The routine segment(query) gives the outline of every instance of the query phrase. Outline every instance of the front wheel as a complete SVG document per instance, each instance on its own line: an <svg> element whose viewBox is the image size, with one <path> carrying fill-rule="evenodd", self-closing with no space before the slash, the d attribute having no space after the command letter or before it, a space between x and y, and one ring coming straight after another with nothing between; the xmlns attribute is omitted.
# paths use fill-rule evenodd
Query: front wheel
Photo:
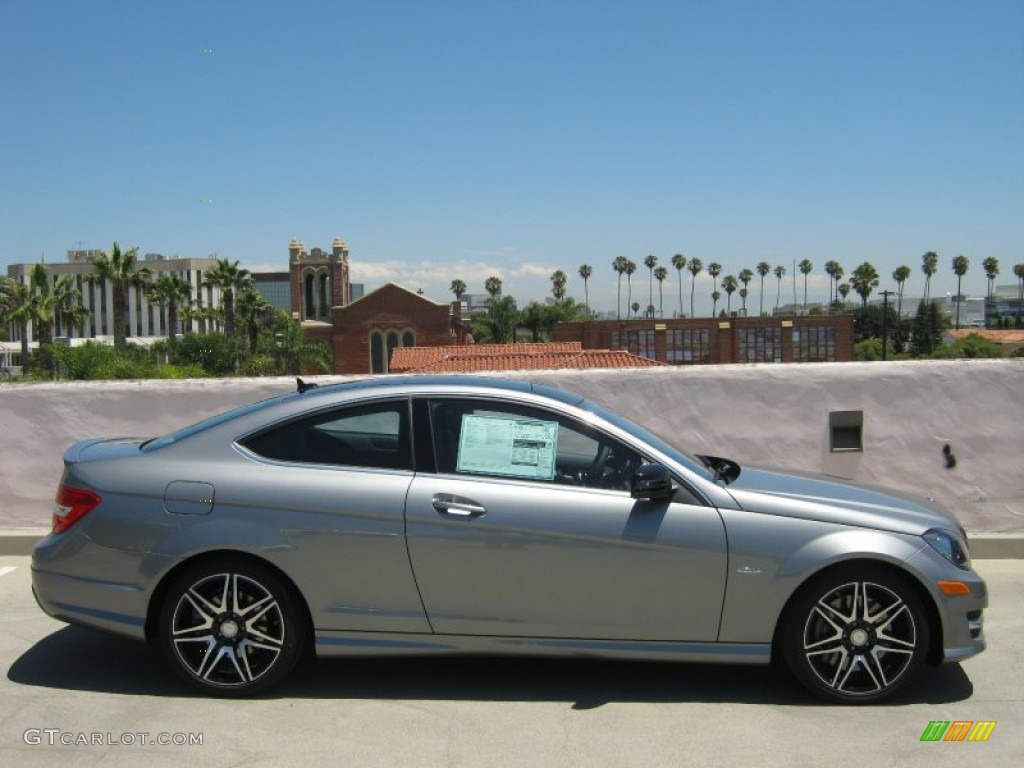
<svg viewBox="0 0 1024 768"><path fill-rule="evenodd" d="M174 580L167 592L161 608L159 642L175 670L189 682L207 693L223 696L244 696L266 689L283 679L298 661L304 647L307 631L292 590L268 569L239 559L207 563L188 569Z"/></svg>
<svg viewBox="0 0 1024 768"><path fill-rule="evenodd" d="M928 625L924 609L916 592L905 578L878 568L848 568L819 577L803 588L788 611L782 637L784 658L795 677L815 695L830 701L844 703L862 703L887 698L910 680L921 666L928 646Z"/></svg>

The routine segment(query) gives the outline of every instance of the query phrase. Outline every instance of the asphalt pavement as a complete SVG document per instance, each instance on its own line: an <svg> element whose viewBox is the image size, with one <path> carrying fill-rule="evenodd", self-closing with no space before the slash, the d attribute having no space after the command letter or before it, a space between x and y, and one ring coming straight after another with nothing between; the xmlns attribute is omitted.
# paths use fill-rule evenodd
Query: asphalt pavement
<svg viewBox="0 0 1024 768"><path fill-rule="evenodd" d="M62 624L43 615L31 597L28 557L0 557L0 651L7 673L0 683L0 764L16 766L176 766L201 762L206 765L401 766L781 766L935 766L1012 765L1024 754L1024 656L1019 649L1024 627L1024 561L1013 559L976 561L976 568L989 582L991 603L984 620L989 650L965 662L930 670L889 704L859 707L824 705L809 697L783 673L773 668L569 660L472 658L312 661L270 695L245 701L198 697L171 675L155 648ZM921 741L922 735L932 722L995 723L985 742Z"/></svg>

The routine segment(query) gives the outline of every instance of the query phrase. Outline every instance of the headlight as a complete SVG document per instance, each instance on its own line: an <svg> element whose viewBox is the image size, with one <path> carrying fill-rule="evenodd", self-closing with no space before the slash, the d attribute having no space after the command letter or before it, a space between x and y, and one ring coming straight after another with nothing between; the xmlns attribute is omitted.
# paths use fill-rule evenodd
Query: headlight
<svg viewBox="0 0 1024 768"><path fill-rule="evenodd" d="M970 560L966 544L963 540L944 530L934 529L925 533L923 537L931 547L951 563L959 568L966 570L970 570Z"/></svg>

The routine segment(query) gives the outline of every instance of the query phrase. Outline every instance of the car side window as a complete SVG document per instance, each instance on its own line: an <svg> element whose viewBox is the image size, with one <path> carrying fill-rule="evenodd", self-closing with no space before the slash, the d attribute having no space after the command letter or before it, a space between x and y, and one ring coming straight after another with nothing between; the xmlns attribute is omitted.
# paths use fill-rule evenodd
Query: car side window
<svg viewBox="0 0 1024 768"><path fill-rule="evenodd" d="M430 410L438 472L540 481L594 488L628 491L632 475L644 460L639 454L618 441L566 416L526 406L466 398L431 400Z"/></svg>
<svg viewBox="0 0 1024 768"><path fill-rule="evenodd" d="M242 440L240 444L259 456L280 461L358 467L411 470L412 464L409 431L409 403L403 400L358 405L327 411L272 427Z"/></svg>

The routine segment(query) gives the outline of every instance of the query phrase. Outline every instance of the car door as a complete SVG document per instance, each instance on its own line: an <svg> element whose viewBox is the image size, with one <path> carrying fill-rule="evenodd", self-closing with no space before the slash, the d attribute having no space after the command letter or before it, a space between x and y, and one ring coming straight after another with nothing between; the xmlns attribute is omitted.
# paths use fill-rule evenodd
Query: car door
<svg viewBox="0 0 1024 768"><path fill-rule="evenodd" d="M726 576L726 539L718 511L680 490L673 503L631 499L628 480L645 458L639 451L579 420L542 408L493 399L435 398L417 402L415 408L428 411L438 471L417 474L410 487L406 510L406 528L410 558L429 621L436 633L525 637L703 641L716 640Z"/></svg>

